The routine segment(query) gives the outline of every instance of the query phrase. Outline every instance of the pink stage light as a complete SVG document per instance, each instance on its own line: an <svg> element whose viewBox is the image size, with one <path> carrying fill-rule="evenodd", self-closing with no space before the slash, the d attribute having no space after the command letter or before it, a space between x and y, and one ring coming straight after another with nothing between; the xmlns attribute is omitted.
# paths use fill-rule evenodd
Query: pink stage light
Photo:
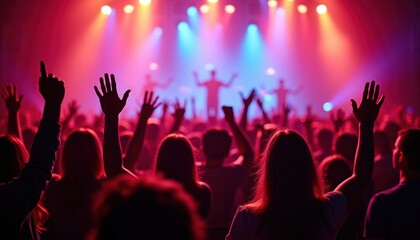
<svg viewBox="0 0 420 240"><path fill-rule="evenodd" d="M200 12L204 14L206 14L210 11L210 7L208 5L204 4L205 5L201 5L200 8Z"/></svg>
<svg viewBox="0 0 420 240"><path fill-rule="evenodd" d="M217 0L208 0L209 3L217 3L219 1Z"/></svg>
<svg viewBox="0 0 420 240"><path fill-rule="evenodd" d="M323 14L327 13L327 9L326 5L322 4L321 4L319 5L318 5L316 9L317 13L321 15L322 14Z"/></svg>
<svg viewBox="0 0 420 240"><path fill-rule="evenodd" d="M106 5L104 5L101 9L102 14L106 15L110 15L112 12L112 8L110 6Z"/></svg>
<svg viewBox="0 0 420 240"><path fill-rule="evenodd" d="M149 69L153 71L154 71L158 69L159 67L157 63L153 62L151 64L150 62Z"/></svg>
<svg viewBox="0 0 420 240"><path fill-rule="evenodd" d="M123 11L127 14L131 14L134 10L134 6L130 4L126 5L125 5L123 10L125 10Z"/></svg>
<svg viewBox="0 0 420 240"><path fill-rule="evenodd" d="M277 7L278 3L277 0L268 0L268 2L267 3L269 7L273 8Z"/></svg>
<svg viewBox="0 0 420 240"><path fill-rule="evenodd" d="M229 4L225 6L225 12L229 14L233 14L235 11L236 10L234 6L230 4Z"/></svg>
<svg viewBox="0 0 420 240"><path fill-rule="evenodd" d="M151 4L151 0L139 0L139 3L144 6L150 5Z"/></svg>
<svg viewBox="0 0 420 240"><path fill-rule="evenodd" d="M299 13L303 14L307 13L308 9L306 5L301 4L297 6L297 9Z"/></svg>

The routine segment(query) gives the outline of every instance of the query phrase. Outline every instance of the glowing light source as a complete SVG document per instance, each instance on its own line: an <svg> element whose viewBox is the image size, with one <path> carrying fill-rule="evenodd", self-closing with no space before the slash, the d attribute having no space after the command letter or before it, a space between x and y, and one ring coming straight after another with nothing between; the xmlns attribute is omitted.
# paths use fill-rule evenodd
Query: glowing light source
<svg viewBox="0 0 420 240"><path fill-rule="evenodd" d="M127 14L131 14L134 10L134 6L130 4L126 5L125 5L123 10L125 10L123 11Z"/></svg>
<svg viewBox="0 0 420 240"><path fill-rule="evenodd" d="M273 8L277 7L278 3L277 0L268 0L268 2L267 3L269 7Z"/></svg>
<svg viewBox="0 0 420 240"><path fill-rule="evenodd" d="M327 13L327 9L326 5L322 4L321 4L319 5L318 5L316 9L317 13L321 15L322 14L323 14Z"/></svg>
<svg viewBox="0 0 420 240"><path fill-rule="evenodd" d="M248 25L247 30L249 33L253 34L258 32L258 28L256 24L252 23Z"/></svg>
<svg viewBox="0 0 420 240"><path fill-rule="evenodd" d="M189 16L193 16L197 14L197 12L198 12L196 7L195 6L191 6L187 9L187 13Z"/></svg>
<svg viewBox="0 0 420 240"><path fill-rule="evenodd" d="M274 75L276 71L275 70L274 68L270 67L269 68L268 67L266 71L267 75Z"/></svg>
<svg viewBox="0 0 420 240"><path fill-rule="evenodd" d="M208 0L209 3L217 3L219 1L217 0Z"/></svg>
<svg viewBox="0 0 420 240"><path fill-rule="evenodd" d="M281 7L277 9L277 14L281 16L284 15L285 15L286 11L284 8Z"/></svg>
<svg viewBox="0 0 420 240"><path fill-rule="evenodd" d="M229 4L225 6L225 12L229 14L233 14L235 11L236 10L234 6L230 4Z"/></svg>
<svg viewBox="0 0 420 240"><path fill-rule="evenodd" d="M150 5L151 4L151 0L139 0L139 3L144 6Z"/></svg>
<svg viewBox="0 0 420 240"><path fill-rule="evenodd" d="M163 33L163 29L160 27L156 27L155 29L154 27L153 34L157 36L161 36Z"/></svg>
<svg viewBox="0 0 420 240"><path fill-rule="evenodd" d="M158 69L159 67L157 63L153 62L149 64L149 69L153 71Z"/></svg>
<svg viewBox="0 0 420 240"><path fill-rule="evenodd" d="M208 5L204 4L205 5L201 5L200 8L201 13L205 14L209 12L210 11L210 7Z"/></svg>
<svg viewBox="0 0 420 240"><path fill-rule="evenodd" d="M306 5L301 4L297 6L297 9L299 13L303 14L307 13L308 9Z"/></svg>
<svg viewBox="0 0 420 240"><path fill-rule="evenodd" d="M178 30L182 32L183 31L187 31L189 28L188 24L185 22L183 21L179 23L178 26Z"/></svg>
<svg viewBox="0 0 420 240"><path fill-rule="evenodd" d="M209 63L207 64L206 64L204 68L208 71L214 70L214 65L210 63Z"/></svg>
<svg viewBox="0 0 420 240"><path fill-rule="evenodd" d="M332 110L333 106L330 102L325 102L323 105L323 107L324 111L328 112Z"/></svg>
<svg viewBox="0 0 420 240"><path fill-rule="evenodd" d="M110 6L106 5L104 5L101 9L102 14L106 15L110 15L112 12L112 8Z"/></svg>

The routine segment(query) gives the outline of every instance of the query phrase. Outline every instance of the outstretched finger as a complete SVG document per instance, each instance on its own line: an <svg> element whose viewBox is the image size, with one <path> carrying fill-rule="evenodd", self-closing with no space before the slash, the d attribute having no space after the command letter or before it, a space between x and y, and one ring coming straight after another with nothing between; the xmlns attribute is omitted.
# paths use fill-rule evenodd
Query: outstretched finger
<svg viewBox="0 0 420 240"><path fill-rule="evenodd" d="M366 99L368 95L369 83L370 82L366 82L363 93L363 99Z"/></svg>
<svg viewBox="0 0 420 240"><path fill-rule="evenodd" d="M243 92L239 92L241 99L244 100L245 99L243 95Z"/></svg>
<svg viewBox="0 0 420 240"><path fill-rule="evenodd" d="M369 94L369 99L373 100L374 93L375 87L375 81L372 81L370 85Z"/></svg>
<svg viewBox="0 0 420 240"><path fill-rule="evenodd" d="M152 106L155 106L159 98L159 96L157 96L154 101L153 100ZM160 103L159 104L160 106ZM157 106L156 105L156 107L157 107Z"/></svg>
<svg viewBox="0 0 420 240"><path fill-rule="evenodd" d="M124 94L122 100L122 101L124 104L125 106L125 104L130 92L131 92L131 90L127 90Z"/></svg>
<svg viewBox="0 0 420 240"><path fill-rule="evenodd" d="M100 92L96 86L94 86L94 88L95 92L98 97L99 98L103 97L102 96Z"/></svg>
<svg viewBox="0 0 420 240"><path fill-rule="evenodd" d="M151 91L149 96L148 103L151 103L153 98L154 93L155 92Z"/></svg>
<svg viewBox="0 0 420 240"><path fill-rule="evenodd" d="M148 91L145 91L143 102L143 104L146 104L147 103L148 95Z"/></svg>
<svg viewBox="0 0 420 240"><path fill-rule="evenodd" d="M379 85L380 84L376 85L375 91L373 99L374 102L376 103L378 99L380 87Z"/></svg>
<svg viewBox="0 0 420 240"><path fill-rule="evenodd" d="M383 96L382 94L380 101L379 99L378 107L380 108L384 102L385 98L384 94Z"/></svg>
<svg viewBox="0 0 420 240"><path fill-rule="evenodd" d="M351 99L351 103L353 112L357 111L357 104L355 100L353 99Z"/></svg>
<svg viewBox="0 0 420 240"><path fill-rule="evenodd" d="M116 84L115 77L112 73L111 76L111 91L113 91L117 92Z"/></svg>
<svg viewBox="0 0 420 240"><path fill-rule="evenodd" d="M105 77L105 83L107 91L111 91L110 80L109 76L106 72Z"/></svg>
<svg viewBox="0 0 420 240"><path fill-rule="evenodd" d="M42 78L46 78L47 76L46 67L44 62L42 60L40 63L40 68L41 76Z"/></svg>
<svg viewBox="0 0 420 240"><path fill-rule="evenodd" d="M102 92L102 94L103 94L107 93L104 82L104 80L101 76L100 79L100 84Z"/></svg>

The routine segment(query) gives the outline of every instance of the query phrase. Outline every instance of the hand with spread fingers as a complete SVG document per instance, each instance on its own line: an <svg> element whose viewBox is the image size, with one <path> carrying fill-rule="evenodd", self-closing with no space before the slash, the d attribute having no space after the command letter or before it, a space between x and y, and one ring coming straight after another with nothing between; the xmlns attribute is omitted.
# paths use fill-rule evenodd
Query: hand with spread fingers
<svg viewBox="0 0 420 240"><path fill-rule="evenodd" d="M360 123L373 124L377 117L380 109L384 101L385 97L382 95L378 102L380 86L375 83L375 81L365 83L362 100L358 107L355 100L351 98L353 113L356 118Z"/></svg>
<svg viewBox="0 0 420 240"><path fill-rule="evenodd" d="M100 101L101 107L105 115L117 115L121 112L125 105L128 97L131 90L127 90L124 94L122 99L119 98L116 85L115 77L112 73L110 79L107 73L104 75L105 79L101 77L100 80L100 85L102 94L95 85L94 89Z"/></svg>
<svg viewBox="0 0 420 240"><path fill-rule="evenodd" d="M142 118L150 118L155 110L156 109L162 104L157 102L159 98L157 95L154 99L154 94L155 93L146 91L144 97L143 103L140 114Z"/></svg>
<svg viewBox="0 0 420 240"><path fill-rule="evenodd" d="M2 96L5 102L7 108L9 112L18 112L19 108L20 109L23 97L23 95L19 95L17 92L17 90L16 85L12 84L8 84L3 88L3 92Z"/></svg>

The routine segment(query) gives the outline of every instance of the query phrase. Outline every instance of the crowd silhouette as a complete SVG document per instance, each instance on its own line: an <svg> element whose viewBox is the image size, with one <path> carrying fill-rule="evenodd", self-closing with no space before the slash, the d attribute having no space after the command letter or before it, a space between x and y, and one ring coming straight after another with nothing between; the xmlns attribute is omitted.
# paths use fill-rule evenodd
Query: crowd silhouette
<svg viewBox="0 0 420 240"><path fill-rule="evenodd" d="M65 91L65 83L46 70L45 64L41 61L38 85L44 104L41 118L21 125L19 114L23 114L24 96L19 93L19 86L8 84L3 87L2 97L8 114L0 138L0 239L196 239L200 240L241 239L419 239L420 213L420 121L401 110L395 115L381 111L384 98L376 81L367 82L361 92L361 102L351 99L352 114L346 114L342 109L332 112L330 118L324 119L314 114L309 105L304 116L289 116L293 106L285 100L288 92L281 79L277 92L280 111L271 115L265 111L263 98L253 89L248 95L238 94L243 104L240 118L235 117L233 106L219 106L218 92L220 87L228 87L238 75L234 73L228 83L224 83L216 78L216 71L212 71L209 81L200 82L197 73L193 74L196 85L207 87L207 113L204 117L196 114L195 99L192 99L193 116L189 120L184 115L189 104L173 96L173 102L162 102L152 89L133 89L118 93L116 75L105 73L99 80L99 85L87 91L97 95L102 114L93 117L80 112L80 103L67 96L68 107L62 107ZM120 116L130 98L131 91L143 91L143 103L136 117L128 119ZM259 115L251 120L248 115L249 107L254 102L258 105ZM157 108L162 108L162 116L154 116ZM223 118L219 119L218 111L223 112Z"/></svg>

